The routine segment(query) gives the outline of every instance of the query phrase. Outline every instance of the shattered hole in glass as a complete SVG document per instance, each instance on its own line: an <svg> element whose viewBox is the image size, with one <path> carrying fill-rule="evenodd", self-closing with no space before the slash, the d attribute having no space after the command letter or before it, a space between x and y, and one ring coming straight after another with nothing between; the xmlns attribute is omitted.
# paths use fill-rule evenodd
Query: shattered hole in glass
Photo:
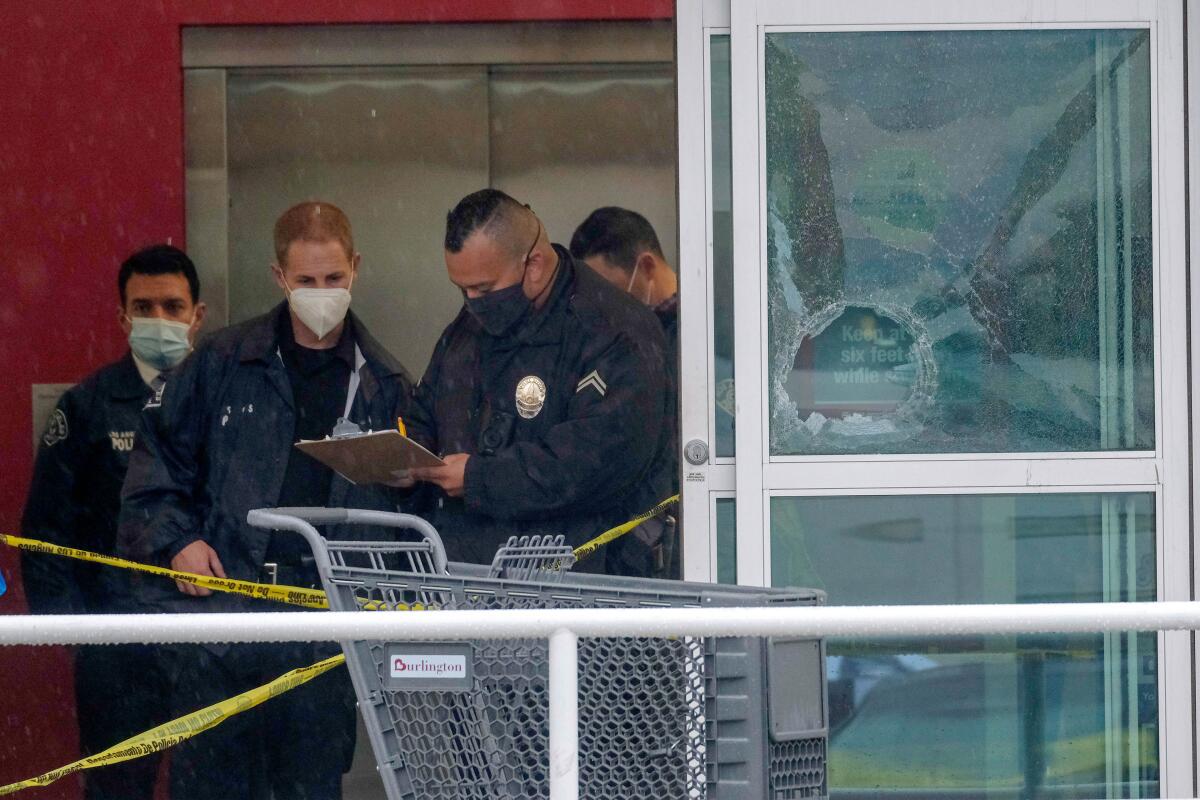
<svg viewBox="0 0 1200 800"><path fill-rule="evenodd" d="M879 304L872 307L837 302L809 316L773 308L777 346L773 354L771 395L772 427L781 441L824 441L845 450L882 443L903 441L919 433L932 407L937 386L937 366L928 337L919 319L902 307Z"/></svg>

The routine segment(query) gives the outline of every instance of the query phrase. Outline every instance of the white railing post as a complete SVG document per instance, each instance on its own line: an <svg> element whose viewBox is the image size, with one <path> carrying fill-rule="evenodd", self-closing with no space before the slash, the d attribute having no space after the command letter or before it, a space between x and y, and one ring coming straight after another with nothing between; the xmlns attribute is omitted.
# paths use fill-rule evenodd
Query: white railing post
<svg viewBox="0 0 1200 800"><path fill-rule="evenodd" d="M557 629L549 637L549 721L548 742L550 767L549 784L550 800L579 800L578 750L578 640L575 633L567 629Z"/></svg>

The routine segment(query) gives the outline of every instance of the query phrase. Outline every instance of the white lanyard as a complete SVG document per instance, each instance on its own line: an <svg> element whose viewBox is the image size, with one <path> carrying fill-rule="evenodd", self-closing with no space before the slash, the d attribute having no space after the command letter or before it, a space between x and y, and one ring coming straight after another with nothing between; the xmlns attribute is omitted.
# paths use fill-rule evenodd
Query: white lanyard
<svg viewBox="0 0 1200 800"><path fill-rule="evenodd" d="M360 383L360 370L365 363L365 358L357 344L355 346L355 364L350 376L348 384L348 391L343 418L349 420L351 411Z"/></svg>
<svg viewBox="0 0 1200 800"><path fill-rule="evenodd" d="M360 385L360 370L365 364L365 357L356 343L355 348L355 364L350 376L348 384L348 389L343 418L349 419L351 410ZM283 362L281 350L277 347L277 356L282 364Z"/></svg>

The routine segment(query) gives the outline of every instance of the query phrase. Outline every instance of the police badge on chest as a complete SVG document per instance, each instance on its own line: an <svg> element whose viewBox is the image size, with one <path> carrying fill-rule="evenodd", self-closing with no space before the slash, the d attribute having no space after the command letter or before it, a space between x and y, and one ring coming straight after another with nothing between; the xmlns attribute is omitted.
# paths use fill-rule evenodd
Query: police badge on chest
<svg viewBox="0 0 1200 800"><path fill-rule="evenodd" d="M478 454L484 456L494 455L511 442L516 428L517 418L510 411L494 410L489 405L483 412L477 450ZM523 378L518 382L515 392L515 406L521 418L529 420L535 418L541 411L544 406L547 392L545 383L541 378L531 375Z"/></svg>
<svg viewBox="0 0 1200 800"><path fill-rule="evenodd" d="M522 418L532 419L539 414L545 403L547 392L546 385L542 379L533 375L522 378L517 385L515 395L515 402L518 412Z"/></svg>

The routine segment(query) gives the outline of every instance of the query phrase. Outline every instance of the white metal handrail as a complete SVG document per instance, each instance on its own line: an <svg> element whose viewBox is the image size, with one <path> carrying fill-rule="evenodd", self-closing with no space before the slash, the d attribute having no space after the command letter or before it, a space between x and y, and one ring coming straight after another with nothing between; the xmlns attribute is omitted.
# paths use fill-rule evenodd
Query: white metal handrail
<svg viewBox="0 0 1200 800"><path fill-rule="evenodd" d="M460 610L428 612L311 612L186 614L0 616L0 645L311 641L542 638L549 639L550 800L578 800L578 636L769 636L885 638L899 636L951 637L964 635L1200 630L1200 602L1131 603L926 606L597 609Z"/></svg>
<svg viewBox="0 0 1200 800"><path fill-rule="evenodd" d="M212 642L327 641L362 639L416 640L434 638L457 639L548 638L555 630L567 629L579 636L797 636L832 637L945 636L992 634L1071 633L1200 629L1200 602L1151 602L1145 603L1090 603L930 606L867 606L584 609L471 610L400 612L278 612L252 613L0 616L0 645L23 645Z"/></svg>

